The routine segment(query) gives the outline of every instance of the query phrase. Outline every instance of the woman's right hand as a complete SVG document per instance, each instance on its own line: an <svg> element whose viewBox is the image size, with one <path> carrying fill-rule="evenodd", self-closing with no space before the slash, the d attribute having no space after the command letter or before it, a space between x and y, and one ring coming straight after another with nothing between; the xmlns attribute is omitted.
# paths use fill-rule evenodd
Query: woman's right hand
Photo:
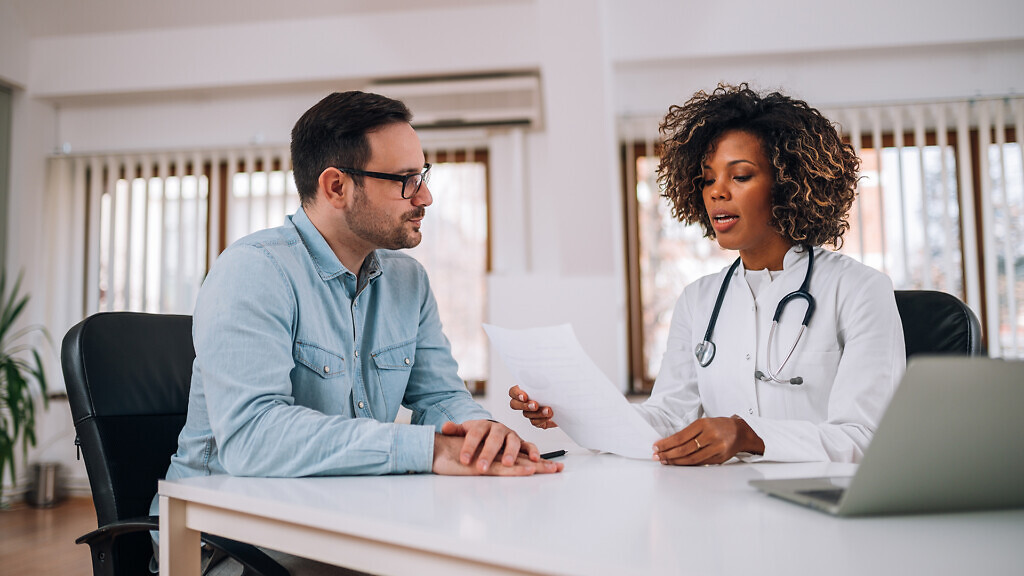
<svg viewBox="0 0 1024 576"><path fill-rule="evenodd" d="M517 386L513 386L509 391L510 401L510 406L513 410L522 411L523 415L530 420L533 426L544 429L557 427L557 424L552 420L553 412L551 408L547 406L541 406L536 402L531 400L526 393Z"/></svg>

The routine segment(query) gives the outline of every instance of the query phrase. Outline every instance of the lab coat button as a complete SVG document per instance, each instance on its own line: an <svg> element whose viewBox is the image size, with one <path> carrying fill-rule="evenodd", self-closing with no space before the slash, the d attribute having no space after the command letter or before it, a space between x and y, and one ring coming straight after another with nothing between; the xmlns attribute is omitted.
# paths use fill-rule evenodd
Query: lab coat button
<svg viewBox="0 0 1024 576"><path fill-rule="evenodd" d="M750 354L747 354L745 358L747 359L745 360L750 360L751 358Z"/></svg>
<svg viewBox="0 0 1024 576"><path fill-rule="evenodd" d="M752 415L754 411L753 411L752 407L751 409L748 409L748 414L751 414Z"/></svg>

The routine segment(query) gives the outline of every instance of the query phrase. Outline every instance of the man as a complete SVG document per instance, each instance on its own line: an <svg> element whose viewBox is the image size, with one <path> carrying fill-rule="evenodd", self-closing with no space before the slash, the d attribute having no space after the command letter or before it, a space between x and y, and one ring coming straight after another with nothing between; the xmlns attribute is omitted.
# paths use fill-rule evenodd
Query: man
<svg viewBox="0 0 1024 576"><path fill-rule="evenodd" d="M284 477L421 472L460 475L526 475L561 471L562 465L541 460L537 448L495 420L472 399L459 378L425 272L418 261L392 250L415 247L422 239L420 228L433 196L426 182L429 171L418 136L410 124L411 114L404 104L372 93L333 93L308 110L292 129L291 155L301 208L280 227L257 232L238 241L221 254L203 284L195 307L193 333L196 352L187 419L166 477L170 479L211 474ZM412 426L393 423L400 404L412 409Z"/></svg>

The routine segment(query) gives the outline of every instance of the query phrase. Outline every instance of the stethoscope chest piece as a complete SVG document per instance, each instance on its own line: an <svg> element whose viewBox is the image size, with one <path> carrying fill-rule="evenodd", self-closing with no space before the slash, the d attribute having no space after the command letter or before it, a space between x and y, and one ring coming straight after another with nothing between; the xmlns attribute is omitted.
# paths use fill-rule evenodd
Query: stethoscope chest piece
<svg viewBox="0 0 1024 576"><path fill-rule="evenodd" d="M694 351L697 360L702 367L706 367L711 363L714 358L716 350L715 344L710 341L706 340L697 344Z"/></svg>

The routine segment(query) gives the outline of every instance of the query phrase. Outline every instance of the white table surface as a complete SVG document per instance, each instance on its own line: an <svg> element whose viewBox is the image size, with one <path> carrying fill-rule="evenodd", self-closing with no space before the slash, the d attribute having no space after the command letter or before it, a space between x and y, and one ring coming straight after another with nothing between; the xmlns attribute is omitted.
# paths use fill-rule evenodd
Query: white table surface
<svg viewBox="0 0 1024 576"><path fill-rule="evenodd" d="M174 546L191 545L199 530L379 574L437 574L528 573L596 575L607 574L825 574L829 575L944 574L1024 574L1024 509L985 512L840 519L767 496L746 484L749 479L853 473L854 466L830 464L733 464L715 467L683 468L601 454L574 452L565 457L563 474L517 478L448 477L429 475L284 479L216 476L161 482L162 513L161 539L177 562L172 573L194 574L193 557Z"/></svg>

